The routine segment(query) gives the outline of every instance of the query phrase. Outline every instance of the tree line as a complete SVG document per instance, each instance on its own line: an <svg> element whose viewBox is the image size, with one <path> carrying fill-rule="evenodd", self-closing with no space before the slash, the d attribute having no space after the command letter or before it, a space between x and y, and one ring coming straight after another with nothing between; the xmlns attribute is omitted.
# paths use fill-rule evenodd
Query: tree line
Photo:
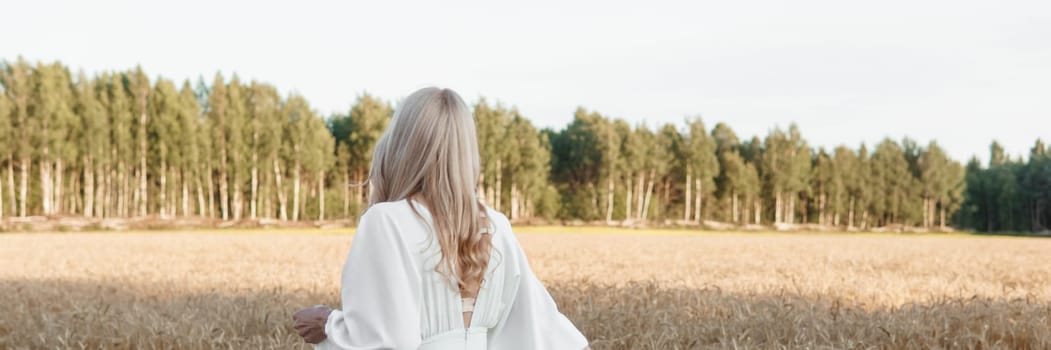
<svg viewBox="0 0 1051 350"><path fill-rule="evenodd" d="M1037 140L1026 159L1020 157L1010 158L999 143L994 142L990 147L990 158L987 166L983 166L977 159L971 159L966 166L966 182L965 203L960 213L958 225L988 232L1023 232L1027 231L1046 232L1051 224L1051 152L1042 140Z"/></svg>
<svg viewBox="0 0 1051 350"><path fill-rule="evenodd" d="M481 99L473 104L483 168L478 190L486 202L517 220L536 218L624 224L645 223L688 225L813 225L864 230L880 227L965 228L993 231L1043 231L1051 220L1051 162L1046 147L1038 140L1027 160L1009 158L995 142L987 167L973 159L965 166L948 157L936 141L923 145L909 139L830 149L810 147L797 126L771 129L764 137L741 138L723 122L708 128L700 118L688 118L680 124L636 125L580 108L564 129L538 129L515 108ZM0 65L0 217L47 216L201 218L224 220L319 220L356 218L367 199L367 179L372 149L394 112L391 103L367 94L360 95L347 112L322 117L298 94L281 95L273 85L216 74L210 83L151 79L139 68L93 75L73 74L61 63L30 63L21 58Z"/></svg>
<svg viewBox="0 0 1051 350"><path fill-rule="evenodd" d="M228 80L217 74L212 84L182 82L181 86L167 79L150 80L140 68L119 72L106 72L90 77L81 72L74 77L66 67L58 63L29 63L21 59L3 64L0 80L4 92L0 102L0 143L3 150L0 216L49 215L82 215L86 217L131 217L153 215L163 218L195 216L234 220L245 218L324 219L326 178L334 160L333 141L325 122L300 95L280 96L273 86L257 82L243 83L235 76Z"/></svg>

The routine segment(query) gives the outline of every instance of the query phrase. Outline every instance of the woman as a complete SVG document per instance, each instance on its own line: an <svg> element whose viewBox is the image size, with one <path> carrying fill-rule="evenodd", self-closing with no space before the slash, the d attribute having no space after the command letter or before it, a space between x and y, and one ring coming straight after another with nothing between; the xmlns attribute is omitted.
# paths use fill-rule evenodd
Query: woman
<svg viewBox="0 0 1051 350"><path fill-rule="evenodd" d="M480 163L474 121L464 101L450 89L426 88L411 94L398 108L387 130L376 144L370 176L370 206L362 216L342 273L342 309L334 310L321 306L300 310L294 316L296 331L319 349L422 349L426 350L501 349L587 349L587 340L557 308L549 293L533 273L506 217L481 203L476 192Z"/></svg>

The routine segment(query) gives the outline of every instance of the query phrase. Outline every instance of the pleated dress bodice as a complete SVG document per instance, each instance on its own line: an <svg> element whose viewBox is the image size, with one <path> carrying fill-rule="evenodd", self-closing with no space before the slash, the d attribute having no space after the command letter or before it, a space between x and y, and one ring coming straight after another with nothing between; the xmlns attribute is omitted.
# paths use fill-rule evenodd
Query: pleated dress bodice
<svg viewBox="0 0 1051 350"><path fill-rule="evenodd" d="M424 207L415 203L414 207L422 217L419 223L422 227L413 227L428 230L417 244L419 248L417 258L422 278L421 289L421 331L422 345L420 349L434 350L457 349L485 349L487 330L496 326L504 312L503 296L504 288L495 288L492 286L504 286L506 274L504 269L499 269L501 256L497 245L494 227L487 228L485 232L493 241L489 262L476 295L472 298L464 298L458 289L442 274L434 269L442 255L437 241L429 231L430 215ZM469 326L464 324L463 312L471 312Z"/></svg>

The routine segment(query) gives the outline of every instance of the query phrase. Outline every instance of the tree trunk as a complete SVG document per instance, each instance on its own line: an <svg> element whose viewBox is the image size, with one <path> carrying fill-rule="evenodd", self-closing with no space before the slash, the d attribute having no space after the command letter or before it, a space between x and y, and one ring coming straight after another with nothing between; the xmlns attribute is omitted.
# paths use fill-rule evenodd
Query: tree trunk
<svg viewBox="0 0 1051 350"><path fill-rule="evenodd" d="M737 222L740 225L746 225L749 223L751 216L751 206L748 201L749 199L747 195L739 195L738 205L739 209L738 214L739 216Z"/></svg>
<svg viewBox="0 0 1051 350"><path fill-rule="evenodd" d="M273 195L272 190L273 192L272 186L263 185L268 183L267 172L261 169L260 184L261 189L260 192L260 209L262 218L272 219L274 216Z"/></svg>
<svg viewBox="0 0 1051 350"><path fill-rule="evenodd" d="M757 199L753 199L754 206L753 211L754 220L754 224L759 225L761 222L761 200Z"/></svg>
<svg viewBox="0 0 1051 350"><path fill-rule="evenodd" d="M26 217L28 187L28 175L29 161L28 157L23 157L21 160L20 173L19 196L19 217Z"/></svg>
<svg viewBox="0 0 1051 350"><path fill-rule="evenodd" d="M225 148L222 148L220 152L219 181L219 194L221 217L222 220L228 220L230 212L229 207L228 176L226 167L227 157L227 152Z"/></svg>
<svg viewBox="0 0 1051 350"><path fill-rule="evenodd" d="M183 169L179 169L179 177L181 185L182 203L182 216L186 217L190 216L189 203L189 190L188 185L186 179L186 173Z"/></svg>
<svg viewBox="0 0 1051 350"><path fill-rule="evenodd" d="M818 203L818 224L822 226L827 224L825 208L826 202L826 195L823 193L819 194L817 199Z"/></svg>
<svg viewBox="0 0 1051 350"><path fill-rule="evenodd" d="M256 219L257 215L258 199L258 189L259 185L258 176L258 156L259 134L259 122L258 118L253 118L252 148L251 163L251 184L249 204L250 208L250 219Z"/></svg>
<svg viewBox="0 0 1051 350"><path fill-rule="evenodd" d="M496 165L496 184L494 196L495 206L498 211L502 210L501 204L502 190L502 160L497 158Z"/></svg>
<svg viewBox="0 0 1051 350"><path fill-rule="evenodd" d="M83 171L84 181L84 191L83 195L84 201L83 217L94 217L94 200L95 192L94 167L92 157L88 156L84 156L84 167Z"/></svg>
<svg viewBox="0 0 1051 350"><path fill-rule="evenodd" d="M324 199L325 193L324 188L325 180L324 171L319 169L318 173L318 177L317 190L319 193L319 213L318 220L323 222L325 211L325 203Z"/></svg>
<svg viewBox="0 0 1051 350"><path fill-rule="evenodd" d="M612 222L612 218L614 203L614 190L615 190L612 173L607 175L607 199L605 217L607 225ZM511 188L514 190L514 187Z"/></svg>
<svg viewBox="0 0 1051 350"><path fill-rule="evenodd" d="M646 173L641 171L640 170L636 186L637 189L635 197L636 197L635 213L633 217L637 219L642 219L642 213L644 205L645 195L643 191L646 181Z"/></svg>
<svg viewBox="0 0 1051 350"><path fill-rule="evenodd" d="M633 203L632 199L633 195L635 177L629 173L626 185L625 198L625 221L629 221L632 217L631 212L632 214Z"/></svg>
<svg viewBox="0 0 1051 350"><path fill-rule="evenodd" d="M3 218L4 214L4 209L3 194L4 196L3 190L4 186L2 185L2 181L0 181L0 218Z"/></svg>
<svg viewBox="0 0 1051 350"><path fill-rule="evenodd" d="M684 221L688 223L691 218L691 190L692 184L691 179L692 173L691 169L687 166L686 178L684 186L685 190L684 211Z"/></svg>
<svg viewBox="0 0 1051 350"><path fill-rule="evenodd" d="M941 207L940 201L935 201L932 197L929 201L929 208L930 212L928 216L929 220L929 226L934 226L934 218L935 214ZM940 221L939 225L942 229L944 225Z"/></svg>
<svg viewBox="0 0 1051 350"><path fill-rule="evenodd" d="M651 201L653 189L654 185L655 171L651 170L647 180L647 188L645 194L645 199L643 203L642 211L640 214L640 218L644 221L648 220L648 208Z"/></svg>
<svg viewBox="0 0 1051 350"><path fill-rule="evenodd" d="M344 168L343 175L344 182L343 187L343 218L350 218L349 210L350 206L350 179L349 170L345 169Z"/></svg>
<svg viewBox="0 0 1051 350"><path fill-rule="evenodd" d="M64 165L61 159L57 159L55 162L55 172L53 176L54 180L54 186L52 203L53 203L52 214L63 214L62 201L63 197L62 195L63 191Z"/></svg>
<svg viewBox="0 0 1051 350"><path fill-rule="evenodd" d="M702 182L700 178L695 178L694 181L695 189L694 198L695 202L694 207L694 220L699 224L703 223L704 218L703 215L703 200L704 194Z"/></svg>
<svg viewBox="0 0 1051 350"><path fill-rule="evenodd" d="M661 180L664 184L663 189L662 201L663 205L661 207L660 216L662 219L667 217L663 211L670 207L670 189L671 181L667 179Z"/></svg>
<svg viewBox="0 0 1051 350"><path fill-rule="evenodd" d="M928 199L926 196L922 196L922 227L925 228L929 227L928 223L928 216L929 210L928 206L929 204Z"/></svg>
<svg viewBox="0 0 1051 350"><path fill-rule="evenodd" d="M511 188L511 219L514 220L519 218L520 214L520 200L519 195L518 184L514 181L512 181ZM612 213L612 207L609 207L607 215L607 224L609 223L610 217ZM610 200L612 200L612 194L610 194Z"/></svg>
<svg viewBox="0 0 1051 350"><path fill-rule="evenodd" d="M367 195L366 189L370 188L370 184L364 183L365 181L363 171L359 170L356 171L355 180L358 185L354 188L355 194L355 206L357 211L360 212L362 211L362 200L365 195ZM479 182L480 186L483 183Z"/></svg>
<svg viewBox="0 0 1051 350"><path fill-rule="evenodd" d="M8 153L8 157L7 176L9 197L10 209L10 215L17 215L18 209L17 211L18 204L16 198L15 184L14 177L14 158L12 153ZM0 195L4 195L1 192Z"/></svg>
<svg viewBox="0 0 1051 350"><path fill-rule="evenodd" d="M273 167L275 179L275 185L278 197L280 218L283 222L288 220L287 205L287 196L282 186L282 179L280 167L278 160L275 158L273 161Z"/></svg>
<svg viewBox="0 0 1051 350"><path fill-rule="evenodd" d="M42 211L44 215L50 215L51 211L52 185L50 180L51 176L51 163L48 158L48 147L44 146L42 152L42 158L39 162L39 166L40 170L39 174L40 178Z"/></svg>
<svg viewBox="0 0 1051 350"><path fill-rule="evenodd" d="M780 191L775 191L775 214L774 223L779 225L782 221L782 195Z"/></svg>
<svg viewBox="0 0 1051 350"><path fill-rule="evenodd" d="M145 201L140 197L142 193L138 185L139 180L141 172L140 173L141 168L133 166L134 172L134 178L129 181L134 181L129 185L133 187L133 190L131 191L132 195L131 207L129 209L129 216L139 216L139 207L141 202Z"/></svg>
<svg viewBox="0 0 1051 350"><path fill-rule="evenodd" d="M235 178L233 184L232 191L232 218L235 220L240 220L241 218L243 207L242 191L240 187L241 181Z"/></svg>
<svg viewBox="0 0 1051 350"><path fill-rule="evenodd" d="M801 214L802 222L805 226L805 224L809 224L809 206L810 198L808 197L803 197L801 200L801 209L802 213Z"/></svg>
<svg viewBox="0 0 1051 350"><path fill-rule="evenodd" d="M850 229L854 228L855 205L856 200L852 195L849 200L848 209L847 225L848 229Z"/></svg>
<svg viewBox="0 0 1051 350"><path fill-rule="evenodd" d="M732 222L736 224L740 223L739 222L738 209L738 196L736 192L736 190L733 190L731 195L732 201Z"/></svg>
<svg viewBox="0 0 1051 350"><path fill-rule="evenodd" d="M300 165L298 159L295 162L293 176L293 194L292 217L292 221L298 221L299 217L300 205Z"/></svg>
<svg viewBox="0 0 1051 350"><path fill-rule="evenodd" d="M251 172L251 184L249 204L249 217L254 220L257 216L258 196L258 177L257 156L255 150L253 150L253 158Z"/></svg>
<svg viewBox="0 0 1051 350"><path fill-rule="evenodd" d="M147 104L149 92L149 86L143 88L142 98L140 102L139 133L138 131L140 144L139 150L140 152L139 189L140 195L139 212L140 216L147 216L147 203L148 199L147 192L147 163L146 159L147 155L146 125L147 121Z"/></svg>
<svg viewBox="0 0 1051 350"><path fill-rule="evenodd" d="M199 174L196 175L198 176L194 176L197 195L197 203L198 201L197 212L200 217L205 217L207 213L205 202L205 196Z"/></svg>
<svg viewBox="0 0 1051 350"><path fill-rule="evenodd" d="M81 197L76 195L66 195L65 198L66 203L65 206L65 211L67 214L74 215L78 213L78 210L82 209ZM80 187L80 179L75 170L70 172L68 181L65 182L69 184L69 191L62 191L65 193L69 193L74 194L83 192Z"/></svg>
<svg viewBox="0 0 1051 350"><path fill-rule="evenodd" d="M128 165L122 160L118 171L118 175L120 184L120 192L118 202L118 212L116 216L126 217L130 216L130 208L131 189L129 183Z"/></svg>
<svg viewBox="0 0 1051 350"><path fill-rule="evenodd" d="M944 204L942 205L941 205L939 213L940 213L939 225L940 229L944 230L946 228L946 224L945 220L946 212Z"/></svg>
<svg viewBox="0 0 1051 350"><path fill-rule="evenodd" d="M116 211L117 209L116 205L119 185L118 180L118 163L117 163L115 147L110 146L114 149L111 152L111 157L105 166L106 176L104 180L105 191L103 192L102 201L99 202L99 206L103 207L102 217L112 217L118 215Z"/></svg>
<svg viewBox="0 0 1051 350"><path fill-rule="evenodd" d="M159 216L163 219L168 218L169 214L166 208L167 202L167 175L166 177L167 169L166 156L162 153L165 153L162 150L161 161L161 168L159 172L160 189L159 190Z"/></svg>
<svg viewBox="0 0 1051 350"><path fill-rule="evenodd" d="M95 201L97 208L95 217L104 218L112 215L113 208L112 205L112 191L113 185L112 183L114 174L112 164L107 164L104 166L99 166L97 170L98 174L104 177L98 181L101 187L97 192Z"/></svg>
<svg viewBox="0 0 1051 350"><path fill-rule="evenodd" d="M527 193L524 200L525 212L524 216L527 218L531 218L535 216L535 212L533 202L531 196L530 197Z"/></svg>
<svg viewBox="0 0 1051 350"><path fill-rule="evenodd" d="M213 171L212 167L209 167L205 176L208 189L207 195L208 201L208 215L211 219L216 217L216 205L215 201L216 193L215 191L216 189Z"/></svg>

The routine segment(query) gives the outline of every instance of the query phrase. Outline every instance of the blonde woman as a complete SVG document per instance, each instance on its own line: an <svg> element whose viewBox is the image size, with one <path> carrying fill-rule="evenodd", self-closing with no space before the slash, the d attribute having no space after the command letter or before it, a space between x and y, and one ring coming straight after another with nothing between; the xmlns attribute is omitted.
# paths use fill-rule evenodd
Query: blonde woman
<svg viewBox="0 0 1051 350"><path fill-rule="evenodd" d="M506 217L481 203L476 192L480 161L474 122L468 107L452 89L425 88L413 93L398 107L388 128L376 144L370 175L370 206L362 216L342 273L342 308L334 310L321 306L299 310L293 317L295 330L318 349L410 349L433 350L529 349L587 349L587 340L562 313L531 269Z"/></svg>

